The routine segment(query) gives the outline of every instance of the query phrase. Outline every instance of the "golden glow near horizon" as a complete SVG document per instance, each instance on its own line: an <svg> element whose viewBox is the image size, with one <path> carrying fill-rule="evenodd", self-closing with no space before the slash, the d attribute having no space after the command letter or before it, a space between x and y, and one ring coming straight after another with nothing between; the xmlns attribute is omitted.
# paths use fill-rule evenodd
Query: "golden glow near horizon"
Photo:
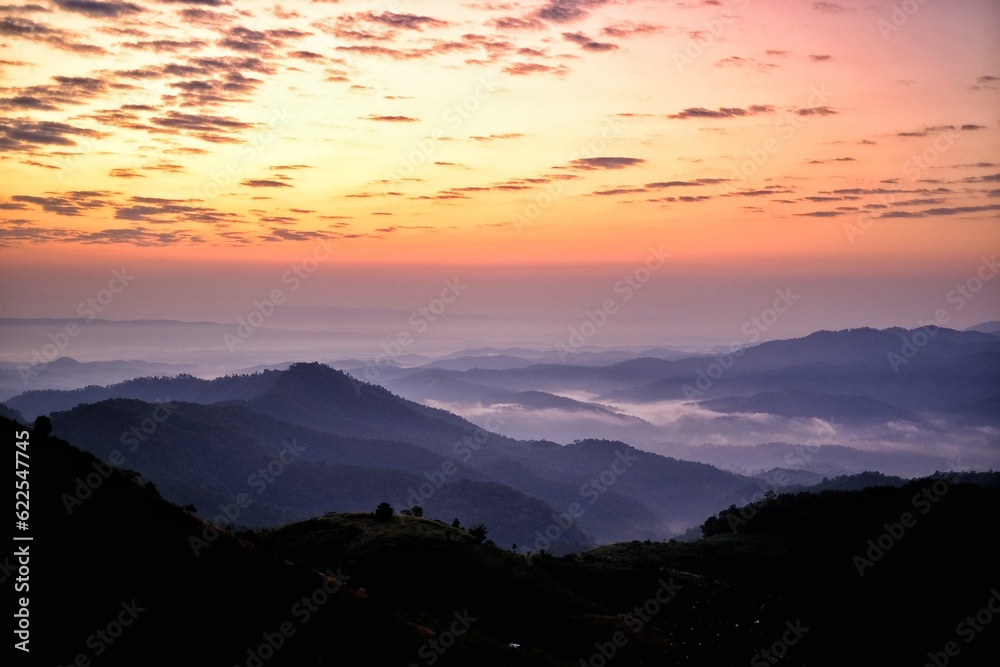
<svg viewBox="0 0 1000 667"><path fill-rule="evenodd" d="M0 255L14 262L25 247L68 257L142 256L161 246L169 257L248 258L247 249L284 257L302 242L337 241L346 261L387 263L580 264L631 261L637 248L669 239L675 261L711 265L713 261L864 262L881 267L938 259L963 261L996 246L1000 201L1000 8L994 1L849 3L740 0L736 2L560 0L514 3L290 1L269 6L235 2L53 2L5 4L2 19Z"/></svg>

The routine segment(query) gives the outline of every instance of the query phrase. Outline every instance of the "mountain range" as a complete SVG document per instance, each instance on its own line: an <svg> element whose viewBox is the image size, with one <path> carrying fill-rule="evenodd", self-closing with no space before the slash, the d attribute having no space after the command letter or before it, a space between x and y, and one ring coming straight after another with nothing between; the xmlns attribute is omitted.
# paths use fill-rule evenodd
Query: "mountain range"
<svg viewBox="0 0 1000 667"><path fill-rule="evenodd" d="M562 553L609 542L681 535L720 507L793 484L818 484L822 478L871 470L910 477L939 470L958 470L998 459L996 438L1000 338L986 333L926 328L911 330L819 332L802 339L764 343L731 355L632 359L601 365L500 363L489 369L399 368L379 380L398 393L319 363L293 363L284 368L204 379L188 374L136 378L105 386L27 391L5 402L8 417L49 415L56 433L104 459L121 458L124 465L154 482L169 499L235 526L268 527L333 511L365 511L384 501L399 509L418 505L431 515L487 525L497 543ZM562 444L515 428L511 438L511 423L575 424L583 437ZM869 440L884 439L883 428L903 434L895 445L862 449L838 444L833 438L869 433ZM681 414L666 424L641 409L681 394L669 404ZM911 340L925 343L895 370L889 357ZM713 432L759 439L713 444L690 442ZM964 450L924 444L913 433L950 444L974 431ZM813 437L782 441L773 437L775 424ZM224 510L243 494L254 500L231 518ZM431 405L477 407L464 416ZM967 431L950 431L959 422Z"/></svg>
<svg viewBox="0 0 1000 667"><path fill-rule="evenodd" d="M705 538L687 542L634 539L558 559L545 552L525 556L492 544L476 532L430 518L373 512L331 512L269 530L233 532L206 522L163 498L159 487L48 434L43 419L33 430L0 417L0 426L24 442L32 464L32 530L38 539L19 548L30 555L30 609L31 659L42 664L214 664L252 667L337 664L362 659L367 664L563 667L613 662L620 665L767 664L780 652L788 664L812 665L918 663L951 647L967 664L987 664L998 648L997 636L975 620L994 601L1000 538L993 516L1000 507L1000 478L995 474L946 475L904 482L870 477L864 490L785 493L704 517ZM17 555L1 562L4 585L11 585ZM841 489L852 480L831 480L828 489ZM67 510L67 497L81 497Z"/></svg>

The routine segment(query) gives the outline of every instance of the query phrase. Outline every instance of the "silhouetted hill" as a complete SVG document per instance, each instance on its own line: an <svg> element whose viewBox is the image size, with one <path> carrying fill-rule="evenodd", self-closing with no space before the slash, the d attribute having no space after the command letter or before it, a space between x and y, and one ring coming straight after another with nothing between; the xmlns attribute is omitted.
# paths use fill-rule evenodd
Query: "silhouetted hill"
<svg viewBox="0 0 1000 667"><path fill-rule="evenodd" d="M252 472L278 455L280 442L296 437L309 445L309 453L288 466L287 476L240 519L249 525L274 524L325 512L365 509L385 500L397 505L418 503L433 511L485 522L496 529L496 539L532 546L559 515L575 504L585 509L551 548L559 554L577 545L659 536L686 529L725 501L740 497L749 480L698 465L669 460L614 442L565 447L543 442L520 442L483 430L452 414L416 404L319 364L296 364L286 370L207 381L191 377L139 379L103 389L91 388L71 395L45 391L22 396L21 401L43 399L51 405L112 394L190 400L210 405L184 404L177 415L153 426L148 442L127 465L147 474L173 498L204 508L217 508L235 493L244 492ZM123 434L149 420L157 408L151 404L136 405L119 398L53 415L56 430L103 457L120 448ZM461 478L476 483L491 481L537 500L534 508L511 514L492 501L500 486L489 492L450 485ZM607 485L620 453L630 453L643 461L643 471L633 475L631 466L622 469L628 483ZM324 463L326 470L310 469L297 495L281 490L285 483L305 473L299 465L309 459ZM566 404L569 399L534 393L518 394L536 404ZM352 443L352 438L380 443Z"/></svg>
<svg viewBox="0 0 1000 667"><path fill-rule="evenodd" d="M459 609L476 618L476 628L509 648L506 665L532 664L533 658L549 665L579 666L581 658L586 665L598 651L597 645L619 636L613 663L624 665L736 664L753 653L753 645L769 640L769 634L784 623L784 607L771 603L762 608L765 597L736 595L729 585L671 570L638 570L605 565L574 558L530 557L471 542L460 532L413 517L396 517L388 524L376 524L370 516L336 514L262 533L253 540L262 551L320 568L331 562L342 562L344 570L353 572L352 585L363 586L368 595L414 618L450 618ZM471 659L456 664L487 664Z"/></svg>
<svg viewBox="0 0 1000 667"><path fill-rule="evenodd" d="M81 362L69 357L59 357L47 362L18 364L0 362L0 400L5 400L28 390L49 388L58 389L74 389L96 384L111 384L138 377L156 374L176 374L191 370L193 366L186 364L153 363L135 360ZM15 320L0 320L0 324L18 322ZM63 321L52 321L51 326Z"/></svg>
<svg viewBox="0 0 1000 667"><path fill-rule="evenodd" d="M0 403L0 416L4 417L10 420L19 422L26 423L26 420L20 412L7 406L6 404Z"/></svg>
<svg viewBox="0 0 1000 667"><path fill-rule="evenodd" d="M949 469L953 467L945 457L910 453L904 458L896 457L892 451L866 451L840 445L815 445L807 446L791 443L773 442L747 446L711 444L679 449L677 454L686 459L698 461L746 474L762 469L783 468L812 471L823 476L834 476L859 473L867 470L894 471L897 475L911 477L919 476L919 470Z"/></svg>
<svg viewBox="0 0 1000 667"><path fill-rule="evenodd" d="M486 522L498 540L527 542L536 528L548 525L554 510L539 499L489 481L484 475L453 461L447 467L445 459L425 449L405 443L347 438L300 427L269 417L240 404L199 405L191 403L151 404L129 399L113 399L51 415L55 434L69 437L94 454L140 472L174 502L195 505L201 515L239 526L264 526L299 520L330 511L355 511L371 509L385 500L398 506L421 504L431 516L458 518L467 523ZM559 551L589 547L594 543L574 526L561 535ZM234 500L241 496L250 499L241 504Z"/></svg>
<svg viewBox="0 0 1000 667"><path fill-rule="evenodd" d="M740 356L726 360L729 367L713 379L707 376L709 367L718 361L712 358L666 362L659 380L608 393L603 399L648 402L664 400L769 394L769 407L801 416L827 418L823 411L838 410L850 415L858 412L862 399L879 400L880 409L861 414L867 419L895 411L952 416L985 424L997 423L1000 413L1000 393L997 379L1000 375L1000 341L993 335L975 332L961 332L932 326L909 331L902 329L860 329L835 332L821 331L803 338L768 342L745 350ZM852 404L813 400L798 402L793 409L788 404L775 406L775 395L845 395Z"/></svg>
<svg viewBox="0 0 1000 667"><path fill-rule="evenodd" d="M833 665L921 664L953 641L964 664L992 664L1000 639L985 623L975 632L970 624L996 595L1000 558L1000 473L966 473L856 491L786 494L713 517L718 534L691 543L636 541L606 546L578 557L527 556L479 542L469 532L432 519L395 515L381 522L371 512L329 513L271 530L235 535L214 528L163 499L152 485L143 485L61 440L31 433L31 590L32 664L72 664L79 654L96 665L271 665L364 664L574 667L591 664L687 666L770 663L763 652L781 650L786 664ZM170 443L213 420L245 420L260 440L242 447L268 449L268 420L242 406L179 405L156 431L178 430L158 444L151 439L128 455ZM586 441L552 451L573 451L574 462L605 462L609 451L635 457L619 443ZM623 470L607 492L635 473L638 483L671 467L649 455ZM115 413L150 407L140 402L118 400L87 407ZM502 511L518 514L518 495L495 496ZM0 425L20 440L25 428L0 417ZM718 473L707 466L683 469L689 478ZM268 651L267 640L287 628L279 650ZM441 489L475 483L465 478ZM129 620L120 634L112 623ZM98 630L115 639L97 641Z"/></svg>
<svg viewBox="0 0 1000 667"><path fill-rule="evenodd" d="M783 494L770 501L724 511L704 524L712 536L698 541L644 544L636 542L601 547L587 555L601 562L645 568L670 567L707 577L727 580L744 595L765 592L789 606L789 620L801 619L810 632L787 653L792 664L925 664L929 653L940 653L947 642L954 642L963 664L993 664L1000 638L992 632L962 632L962 620L976 615L995 596L1000 567L1000 528L994 519L1000 508L1000 488L948 481L942 477L915 480L898 487L878 486L859 491Z"/></svg>
<svg viewBox="0 0 1000 667"><path fill-rule="evenodd" d="M298 665L340 660L344 642L362 642L374 663L404 664L416 654L427 631L376 607L346 587L334 568L334 577L261 554L232 535L222 532L196 555L189 540L205 534L206 524L66 442L32 433L29 439L31 498L30 543L17 543L28 547L30 555L31 664L72 664L80 654L94 665L195 664L216 665L246 664L248 650L254 651L285 622L292 633L267 664ZM77 493L92 478L88 496L68 513L65 498ZM325 602L306 615L300 601L321 591ZM23 430L4 418L0 422L8 434Z"/></svg>
<svg viewBox="0 0 1000 667"><path fill-rule="evenodd" d="M380 386L359 382L344 373L316 363L292 365L286 372L280 372L274 384L248 401L250 405L259 411L296 424L348 436L390 439L422 445L439 452L447 452L455 442L474 433L478 427L446 411L429 408L394 395Z"/></svg>
<svg viewBox="0 0 1000 667"><path fill-rule="evenodd" d="M965 329L965 331L973 331L982 333L995 334L1000 333L1000 321L995 320L993 321L984 322Z"/></svg>
<svg viewBox="0 0 1000 667"><path fill-rule="evenodd" d="M697 404L713 411L728 413L765 413L788 417L810 417L822 415L829 420L844 424L859 425L882 423L893 420L919 421L919 417L914 413L868 397L818 393L806 391L776 391L759 393L748 397L733 396L701 401Z"/></svg>

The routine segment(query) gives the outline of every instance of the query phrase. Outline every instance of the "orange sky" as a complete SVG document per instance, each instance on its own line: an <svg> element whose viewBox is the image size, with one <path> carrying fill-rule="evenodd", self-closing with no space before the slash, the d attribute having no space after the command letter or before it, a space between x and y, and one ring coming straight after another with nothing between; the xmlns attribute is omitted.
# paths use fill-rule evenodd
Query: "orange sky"
<svg viewBox="0 0 1000 667"><path fill-rule="evenodd" d="M209 276L218 266L282 266L309 256L321 240L336 246L339 265L576 266L634 266L652 246L668 249L673 267L686 276L818 275L848 282L871 275L964 277L1000 244L1000 5L990 0L912 3L870 2L556 0L507 3L293 0L276 4L217 1L44 0L9 4L0 9L0 252L3 316L65 315L39 306L40 297L74 287L74 276L94 275L121 264ZM164 317L205 316L199 308L172 308ZM252 297L233 279L233 299ZM137 304L125 317L155 309Z"/></svg>

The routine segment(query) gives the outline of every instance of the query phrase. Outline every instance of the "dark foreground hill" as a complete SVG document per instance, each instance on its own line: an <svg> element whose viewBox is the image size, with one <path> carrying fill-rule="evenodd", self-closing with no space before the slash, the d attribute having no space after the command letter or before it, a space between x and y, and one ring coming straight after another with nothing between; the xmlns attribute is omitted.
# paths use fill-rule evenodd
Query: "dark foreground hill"
<svg viewBox="0 0 1000 667"><path fill-rule="evenodd" d="M31 463L30 578L28 655L18 654L16 664L171 665L311 665L344 664L400 665L573 666L605 644L623 656L623 665L656 659L659 664L682 664L692 655L703 654L711 633L747 613L757 603L728 595L726 586L670 572L645 572L546 556L533 560L481 543L468 533L434 521L400 516L382 524L372 514L330 515L263 534L252 543L203 522L162 499L156 491L73 446L1 419L2 430L27 443ZM618 615L613 610L658 599L663 611L673 604L677 615L701 614L705 621L674 639L641 629L646 622ZM4 586L13 587L17 556L6 558ZM627 651L612 643L629 632Z"/></svg>
<svg viewBox="0 0 1000 667"><path fill-rule="evenodd" d="M956 665L992 664L1000 637L995 631L1000 607L1000 530L995 519L1000 508L1000 488L991 476L915 481L903 486L780 496L751 508L731 508L705 524L712 537L691 543L633 542L605 547L579 557L523 556L481 542L473 533L430 519L396 515L380 522L372 513L330 514L261 533L236 536L209 526L124 474L64 442L34 432L28 437L32 478L30 610L32 661L17 664L170 665L185 664L234 666L355 664L419 666L740 665L843 665L938 664L951 650ZM0 427L18 440L25 427L0 419Z"/></svg>
<svg viewBox="0 0 1000 667"><path fill-rule="evenodd" d="M791 621L801 620L810 630L798 645L787 647L788 664L887 664L978 665L993 664L1000 648L1000 634L990 620L1000 620L1000 524L995 520L1000 509L999 474L974 473L910 481L902 486L871 487L861 491L828 491L781 495L754 505L725 509L702 525L708 538L688 543L630 543L602 546L588 555L602 563L650 569L667 567L729 582L744 595L764 592L787 605Z"/></svg>
<svg viewBox="0 0 1000 667"><path fill-rule="evenodd" d="M365 644L378 664L406 664L430 631L379 609L347 587L344 573L320 571L270 558L229 533L207 532L205 523L159 497L156 492L63 441L30 432L10 420L0 419L5 438L28 440L30 511L27 534L34 540L15 544L16 549L28 548L29 587L13 592L19 556L5 558L3 584L7 600L27 597L30 622L29 655L15 650L20 664L43 665L93 664L98 665L245 665L252 654L275 653L268 665L315 665L339 660L348 641ZM280 651L268 647L281 643Z"/></svg>

